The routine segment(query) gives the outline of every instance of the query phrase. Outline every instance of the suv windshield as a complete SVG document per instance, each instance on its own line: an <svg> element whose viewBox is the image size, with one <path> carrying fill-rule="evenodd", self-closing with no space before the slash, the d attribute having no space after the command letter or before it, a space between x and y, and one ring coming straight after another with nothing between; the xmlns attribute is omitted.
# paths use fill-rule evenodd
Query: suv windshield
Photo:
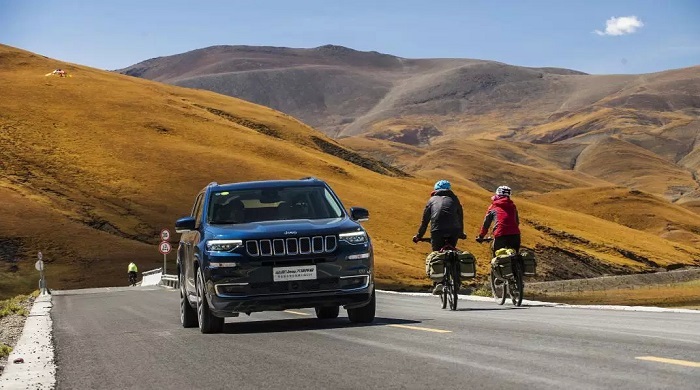
<svg viewBox="0 0 700 390"><path fill-rule="evenodd" d="M306 187L282 187L246 190L216 191L211 194L207 216L209 223L214 224L232 224L278 220L338 218L342 216L342 207L325 187L319 186L308 186Z"/></svg>

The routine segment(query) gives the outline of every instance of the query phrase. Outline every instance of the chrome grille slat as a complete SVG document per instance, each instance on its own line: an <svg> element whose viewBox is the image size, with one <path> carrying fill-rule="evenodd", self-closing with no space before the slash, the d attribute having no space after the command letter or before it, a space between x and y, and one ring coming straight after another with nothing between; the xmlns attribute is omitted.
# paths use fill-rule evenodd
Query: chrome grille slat
<svg viewBox="0 0 700 390"><path fill-rule="evenodd" d="M323 253L325 249L324 246L324 240L322 236L314 236L312 239L312 252L315 253Z"/></svg>
<svg viewBox="0 0 700 390"><path fill-rule="evenodd" d="M295 255L299 253L298 247L298 243L296 238L287 238L286 240L286 244L287 254L290 255Z"/></svg>
<svg viewBox="0 0 700 390"><path fill-rule="evenodd" d="M308 237L303 237L299 238L299 253L302 254L310 254L311 252L311 239Z"/></svg>
<svg viewBox="0 0 700 390"><path fill-rule="evenodd" d="M284 239L274 239L273 241L273 245L274 255L277 256L282 256L286 254L285 241Z"/></svg>
<svg viewBox="0 0 700 390"><path fill-rule="evenodd" d="M272 245L271 240L267 239L269 240L260 240L260 255L263 256L271 256L273 253Z"/></svg>
<svg viewBox="0 0 700 390"><path fill-rule="evenodd" d="M334 235L330 235L325 237L325 251L328 252L333 252L337 247L337 239Z"/></svg>
<svg viewBox="0 0 700 390"><path fill-rule="evenodd" d="M246 240L245 245L248 255L255 257L267 256L302 255L328 253L335 251L338 246L338 238L334 235L328 235L326 236L300 237L298 238L293 237L285 238L254 240Z"/></svg>

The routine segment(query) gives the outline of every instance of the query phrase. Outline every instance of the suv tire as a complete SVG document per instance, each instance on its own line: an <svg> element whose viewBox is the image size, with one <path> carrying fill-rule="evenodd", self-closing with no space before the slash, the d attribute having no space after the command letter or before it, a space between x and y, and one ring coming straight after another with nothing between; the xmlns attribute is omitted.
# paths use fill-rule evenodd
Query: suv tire
<svg viewBox="0 0 700 390"><path fill-rule="evenodd" d="M216 317L211 313L204 290L204 282L201 268L197 268L197 281L196 285L197 297L197 312L200 331L205 334L212 333L217 333L223 331L224 318Z"/></svg>
<svg viewBox="0 0 700 390"><path fill-rule="evenodd" d="M180 288L180 317L183 328L189 328L196 327L198 323L197 313L194 308L192 308L186 295L186 292L184 284L185 280L181 273L179 282Z"/></svg>
<svg viewBox="0 0 700 390"><path fill-rule="evenodd" d="M348 316L349 320L353 323L372 323L375 317L376 303L375 292L373 288L372 292L372 296L370 302L365 306L353 309L347 309Z"/></svg>
<svg viewBox="0 0 700 390"><path fill-rule="evenodd" d="M334 319L338 317L339 313L339 306L331 306L329 307L317 307L316 306L315 311L317 318L322 319Z"/></svg>

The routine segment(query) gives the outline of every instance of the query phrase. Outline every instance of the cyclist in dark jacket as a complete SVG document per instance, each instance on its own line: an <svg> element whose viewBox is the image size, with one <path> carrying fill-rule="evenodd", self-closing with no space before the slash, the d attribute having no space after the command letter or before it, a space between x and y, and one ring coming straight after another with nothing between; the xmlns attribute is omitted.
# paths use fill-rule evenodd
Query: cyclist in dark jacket
<svg viewBox="0 0 700 390"><path fill-rule="evenodd" d="M463 210L460 202L458 198L451 190L451 184L446 180L441 180L436 183L424 210L421 224L416 235L412 238L415 243L422 238L427 229L428 223L430 223L430 228L432 251L438 251L447 244L456 247L458 238L466 238L463 232Z"/></svg>
<svg viewBox="0 0 700 390"><path fill-rule="evenodd" d="M487 233L491 223L495 221L492 234L494 238L493 247L494 252L502 248L511 248L518 252L521 244L521 234L519 228L519 218L516 206L510 198L512 192L509 186L499 186L496 191L496 195L492 197L492 203L488 209L485 217L483 225L477 239L479 242Z"/></svg>

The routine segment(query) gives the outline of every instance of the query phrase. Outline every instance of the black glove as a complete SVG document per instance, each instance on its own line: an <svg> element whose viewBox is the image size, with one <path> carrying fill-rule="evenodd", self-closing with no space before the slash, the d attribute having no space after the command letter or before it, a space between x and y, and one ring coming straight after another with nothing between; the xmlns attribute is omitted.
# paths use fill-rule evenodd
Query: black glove
<svg viewBox="0 0 700 390"><path fill-rule="evenodd" d="M483 237L479 235L476 237L476 241L479 243L482 243L483 241Z"/></svg>
<svg viewBox="0 0 700 390"><path fill-rule="evenodd" d="M415 243L419 242L420 238L420 236L419 238L416 234L414 237L413 235L412 241Z"/></svg>
<svg viewBox="0 0 700 390"><path fill-rule="evenodd" d="M467 237L468 236L464 233L462 233L459 235L459 239L466 239Z"/></svg>

